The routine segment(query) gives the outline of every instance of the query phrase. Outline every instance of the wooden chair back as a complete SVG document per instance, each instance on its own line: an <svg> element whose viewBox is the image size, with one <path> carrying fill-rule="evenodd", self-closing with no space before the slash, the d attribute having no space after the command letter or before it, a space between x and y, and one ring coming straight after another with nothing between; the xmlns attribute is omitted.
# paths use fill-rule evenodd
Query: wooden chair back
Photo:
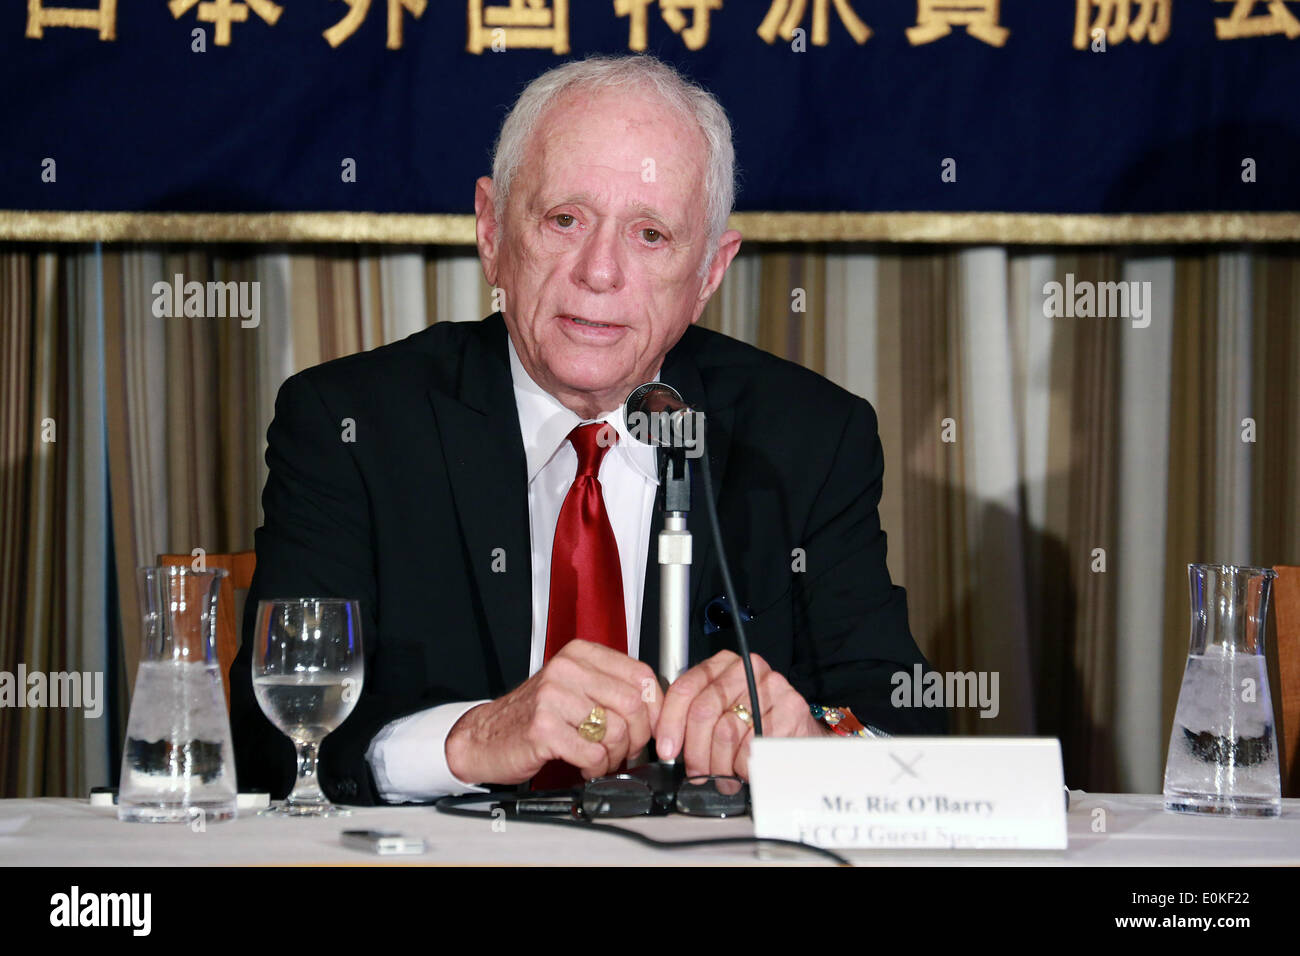
<svg viewBox="0 0 1300 956"><path fill-rule="evenodd" d="M1280 718L1277 734L1281 755L1282 789L1284 797L1300 796L1300 567L1276 566L1277 577L1273 583L1273 599L1276 634L1273 644L1277 663L1277 686L1273 687L1275 711Z"/></svg>
<svg viewBox="0 0 1300 956"><path fill-rule="evenodd" d="M239 646L239 623L237 619L235 589L246 590L250 587L255 567L255 551L245 551L227 554L206 554L203 559L206 567L225 569L228 573L221 583L218 601L218 614L216 648L228 710L230 705L230 670ZM159 566L192 566L196 558L190 554L161 554L158 559Z"/></svg>

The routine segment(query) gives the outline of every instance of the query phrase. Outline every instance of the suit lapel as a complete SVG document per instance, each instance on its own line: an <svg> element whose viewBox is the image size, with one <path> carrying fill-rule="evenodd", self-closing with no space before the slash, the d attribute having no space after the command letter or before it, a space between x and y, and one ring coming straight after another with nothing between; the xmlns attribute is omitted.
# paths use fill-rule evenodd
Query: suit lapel
<svg viewBox="0 0 1300 956"><path fill-rule="evenodd" d="M527 678L531 644L531 557L525 457L509 365L504 319L498 313L479 323L466 340L455 398L434 387L429 392L469 565L481 599L479 610L490 636L504 692Z"/></svg>
<svg viewBox="0 0 1300 956"><path fill-rule="evenodd" d="M693 351L686 343L693 338L694 329L688 329L683 339L665 358L659 379L677 389L686 402L706 413L706 447L709 457L714 499L718 498L726 467L733 431L734 405L711 402ZM688 527L692 534L692 552L689 631L695 644L702 629L699 617L700 609L713 595L701 595L700 591L706 572L715 558L703 492L703 474L697 458L690 462L692 490ZM640 630L640 658L658 671L660 613L660 570L658 562L658 536L664 525L662 490L656 500L647 555ZM691 663L698 663L704 654L704 648L693 648Z"/></svg>

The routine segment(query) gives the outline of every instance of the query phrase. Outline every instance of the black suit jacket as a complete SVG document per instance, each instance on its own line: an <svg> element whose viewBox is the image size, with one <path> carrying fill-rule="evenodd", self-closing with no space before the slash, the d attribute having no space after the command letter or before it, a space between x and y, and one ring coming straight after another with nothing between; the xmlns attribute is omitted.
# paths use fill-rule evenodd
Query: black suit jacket
<svg viewBox="0 0 1300 956"><path fill-rule="evenodd" d="M400 342L304 370L282 384L268 436L264 524L256 533L257 566L246 608L243 643L232 670L232 724L239 784L285 794L295 777L292 745L263 715L252 692L250 652L257 600L274 597L330 596L360 598L366 666L362 693L351 716L323 742L319 778L330 798L355 804L379 801L364 753L373 737L389 721L439 703L498 697L528 678L531 635L531 576L525 457L514 397L504 320L499 313L479 322L438 323ZM945 711L892 708L890 675L924 660L909 632L904 590L891 584L878 510L884 462L871 405L805 368L693 325L665 358L660 377L708 415L708 449L722 528L739 600L755 615L747 630L750 646L811 702L850 706L862 720L899 734L945 732ZM704 635L704 607L724 590L697 488L691 580L691 664L734 644L731 631ZM642 610L640 657L655 666L659 654L657 543L663 511L655 509ZM497 548L504 551L505 571L492 570Z"/></svg>

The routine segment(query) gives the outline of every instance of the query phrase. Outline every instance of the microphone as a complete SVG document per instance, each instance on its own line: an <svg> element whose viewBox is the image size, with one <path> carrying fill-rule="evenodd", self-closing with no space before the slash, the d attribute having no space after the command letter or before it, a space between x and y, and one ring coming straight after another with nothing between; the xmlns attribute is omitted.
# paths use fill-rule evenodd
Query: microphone
<svg viewBox="0 0 1300 956"><path fill-rule="evenodd" d="M690 628L688 618L692 537L686 522L691 503L689 458L698 458L702 473L702 491L725 594L732 608L741 608L732 581L714 498L708 457L704 453L705 414L689 405L674 388L658 381L637 386L624 401L625 420L630 434L638 441L658 447L664 524L659 536L660 594L660 678L670 685L689 667ZM763 736L761 710L743 620L743 612L734 618L735 635L746 680L755 737ZM657 761L645 768L657 794L685 771L680 752L675 761Z"/></svg>
<svg viewBox="0 0 1300 956"><path fill-rule="evenodd" d="M657 448L663 526L658 538L658 561L660 574L659 657L658 673L665 687L675 681L689 666L690 635L689 620L692 539L687 520L691 504L690 459L703 454L703 415L689 406L673 387L652 381L632 390L623 405L628 432L638 441ZM682 773L685 765L682 760L657 761L644 770L656 793L675 792L674 778Z"/></svg>
<svg viewBox="0 0 1300 956"><path fill-rule="evenodd" d="M687 449L688 457L698 457L701 452L704 413L688 405L677 390L661 382L651 382L639 386L631 392L625 402L625 420L630 434L642 443L658 447Z"/></svg>

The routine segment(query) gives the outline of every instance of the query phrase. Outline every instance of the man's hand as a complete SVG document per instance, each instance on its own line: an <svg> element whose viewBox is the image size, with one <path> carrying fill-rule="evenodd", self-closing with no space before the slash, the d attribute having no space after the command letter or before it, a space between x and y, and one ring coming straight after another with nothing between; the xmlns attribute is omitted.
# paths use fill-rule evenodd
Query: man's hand
<svg viewBox="0 0 1300 956"><path fill-rule="evenodd" d="M647 745L662 708L657 680L651 667L620 652L583 640L572 640L528 680L506 695L471 709L454 725L445 742L448 767L457 778L468 783L518 783L531 779L550 759L561 759L580 769L586 779L607 774ZM600 744L583 739L577 729L597 704L606 712L606 735Z"/></svg>
<svg viewBox="0 0 1300 956"><path fill-rule="evenodd" d="M654 732L659 759L673 759L682 751L687 775L737 775L748 779L749 743L753 735L752 724L744 721L732 710L739 703L752 712L741 657L730 651L722 651L681 675L669 688ZM813 719L806 701L781 674L771 669L760 656L750 654L757 692L761 703L764 737L824 736L830 733L821 723Z"/></svg>

